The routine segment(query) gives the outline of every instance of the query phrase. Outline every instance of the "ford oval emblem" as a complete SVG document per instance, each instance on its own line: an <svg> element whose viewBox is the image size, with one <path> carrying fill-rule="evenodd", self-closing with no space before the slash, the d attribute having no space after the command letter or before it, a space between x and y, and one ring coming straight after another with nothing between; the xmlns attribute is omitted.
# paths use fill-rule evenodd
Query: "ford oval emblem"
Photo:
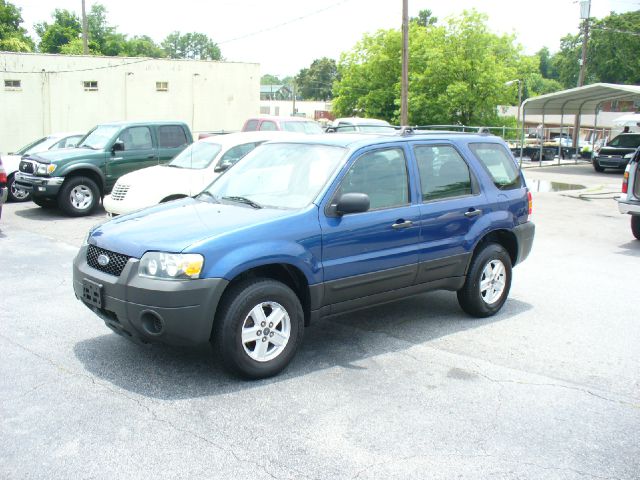
<svg viewBox="0 0 640 480"><path fill-rule="evenodd" d="M107 255L103 254L100 254L97 259L98 264L103 267L107 266L109 264L110 260L110 259Z"/></svg>

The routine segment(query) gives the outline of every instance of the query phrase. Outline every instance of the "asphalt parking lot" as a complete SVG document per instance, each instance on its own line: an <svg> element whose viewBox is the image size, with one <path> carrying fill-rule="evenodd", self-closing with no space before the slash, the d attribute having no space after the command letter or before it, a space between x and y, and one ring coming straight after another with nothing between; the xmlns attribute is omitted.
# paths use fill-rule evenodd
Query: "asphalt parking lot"
<svg viewBox="0 0 640 480"><path fill-rule="evenodd" d="M139 347L115 335L73 296L70 264L89 227L105 219L103 210L88 218L72 219L30 203L4 205L0 229L0 478L84 478L421 479L638 479L640 474L640 329L637 302L640 243L632 237L627 216L620 215L612 198L620 189L620 172L595 173L588 164L525 169L534 193L534 217L538 229L531 257L515 268L510 298L499 315L481 320L469 318L459 309L454 292L438 292L317 322L306 330L303 346L287 370L275 379L247 382L226 375L212 357L210 349L190 350L157 346ZM579 190L548 192L552 182L575 185Z"/></svg>

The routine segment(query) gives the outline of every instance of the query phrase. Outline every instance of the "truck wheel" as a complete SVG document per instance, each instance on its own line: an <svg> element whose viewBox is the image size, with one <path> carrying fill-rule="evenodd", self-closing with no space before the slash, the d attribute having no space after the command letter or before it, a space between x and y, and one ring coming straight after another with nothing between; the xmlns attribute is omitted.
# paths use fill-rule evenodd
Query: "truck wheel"
<svg viewBox="0 0 640 480"><path fill-rule="evenodd" d="M67 214L75 217L89 215L97 205L99 200L99 189L94 181L86 177L79 176L67 179L63 184L58 196L58 205Z"/></svg>
<svg viewBox="0 0 640 480"><path fill-rule="evenodd" d="M631 218L631 228L632 232L636 239L640 240L640 216L638 215L632 215Z"/></svg>
<svg viewBox="0 0 640 480"><path fill-rule="evenodd" d="M232 372L248 378L258 379L273 376L285 368L293 357L302 339L304 328L304 315L299 299L289 287L278 281L262 278L243 280L226 292L218 309L212 342L216 350L220 355L225 367Z"/></svg>
<svg viewBox="0 0 640 480"><path fill-rule="evenodd" d="M598 172L603 172L605 169L598 164L597 160L594 159L592 163L595 171Z"/></svg>
<svg viewBox="0 0 640 480"><path fill-rule="evenodd" d="M12 174L7 178L8 196L8 200L15 202L24 202L30 200L32 195L30 191L17 187L14 180L14 175Z"/></svg>
<svg viewBox="0 0 640 480"><path fill-rule="evenodd" d="M464 286L457 293L458 300L461 307L468 314L478 317L487 317L493 315L499 311L507 299L511 284L512 268L510 256L500 244L490 243L483 247L474 257L471 263Z"/></svg>

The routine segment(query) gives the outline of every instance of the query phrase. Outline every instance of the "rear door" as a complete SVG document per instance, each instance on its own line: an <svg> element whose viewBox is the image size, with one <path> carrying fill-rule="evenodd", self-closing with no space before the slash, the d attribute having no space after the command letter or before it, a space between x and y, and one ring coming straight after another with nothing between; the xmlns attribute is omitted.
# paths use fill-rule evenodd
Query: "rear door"
<svg viewBox="0 0 640 480"><path fill-rule="evenodd" d="M331 195L327 205L335 204L340 195L346 193L366 193L370 199L370 208L367 212L332 216L326 207L320 216L323 251L322 256L325 285L324 291L325 305L335 304L405 287L412 285L416 274L419 242L419 206L412 202L406 151L401 145L370 150L357 156L352 162Z"/></svg>
<svg viewBox="0 0 640 480"><path fill-rule="evenodd" d="M160 164L168 162L184 149L189 143L185 130L181 125L161 125L156 127L157 140L158 146L158 161Z"/></svg>
<svg viewBox="0 0 640 480"><path fill-rule="evenodd" d="M116 142L122 142L125 150L112 152L108 158L106 167L107 187L110 190L120 176L135 170L158 164L157 149L154 143L150 126L133 126L124 129L117 137Z"/></svg>
<svg viewBox="0 0 640 480"><path fill-rule="evenodd" d="M425 283L464 275L474 240L468 235L475 222L479 221L484 214L485 196L480 190L476 176L467 161L456 147L450 143L425 142L411 144L416 161L420 183L420 241L419 266L416 283Z"/></svg>

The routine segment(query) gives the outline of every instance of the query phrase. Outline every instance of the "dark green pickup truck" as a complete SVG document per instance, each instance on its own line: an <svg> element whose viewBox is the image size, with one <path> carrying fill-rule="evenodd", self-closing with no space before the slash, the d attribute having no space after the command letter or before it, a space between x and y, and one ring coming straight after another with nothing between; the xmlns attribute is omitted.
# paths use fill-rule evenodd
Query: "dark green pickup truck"
<svg viewBox="0 0 640 480"><path fill-rule="evenodd" d="M181 122L118 122L98 125L93 129L78 143L77 147L35 154L22 159L15 177L15 185L32 192L34 203L43 207L58 205L63 211L72 216L82 216L90 214L98 204L101 197L109 193L119 177L134 170L168 162L194 140L187 125Z"/></svg>

